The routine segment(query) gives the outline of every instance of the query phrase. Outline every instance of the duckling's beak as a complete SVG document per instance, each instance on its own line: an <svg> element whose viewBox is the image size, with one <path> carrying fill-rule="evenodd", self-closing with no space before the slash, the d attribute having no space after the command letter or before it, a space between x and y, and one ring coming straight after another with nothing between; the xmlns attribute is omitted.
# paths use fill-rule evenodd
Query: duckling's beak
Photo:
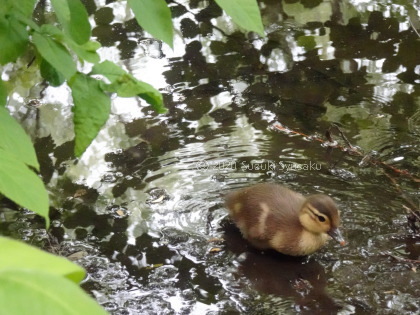
<svg viewBox="0 0 420 315"><path fill-rule="evenodd" d="M341 246L343 246L347 243L346 242L343 237L340 230L338 228L334 228L327 232L334 240L335 240L340 243Z"/></svg>

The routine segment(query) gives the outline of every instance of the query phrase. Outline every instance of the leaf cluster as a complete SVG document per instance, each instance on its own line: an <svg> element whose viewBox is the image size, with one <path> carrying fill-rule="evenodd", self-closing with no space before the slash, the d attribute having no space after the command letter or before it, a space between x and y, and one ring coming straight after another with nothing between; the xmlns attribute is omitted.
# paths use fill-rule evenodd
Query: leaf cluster
<svg viewBox="0 0 420 315"><path fill-rule="evenodd" d="M85 278L85 271L79 266L62 257L55 256L21 242L0 236L0 246L2 253L0 260L0 302L2 306L2 313L13 315L38 314L87 314L98 315L107 313L77 285Z"/></svg>

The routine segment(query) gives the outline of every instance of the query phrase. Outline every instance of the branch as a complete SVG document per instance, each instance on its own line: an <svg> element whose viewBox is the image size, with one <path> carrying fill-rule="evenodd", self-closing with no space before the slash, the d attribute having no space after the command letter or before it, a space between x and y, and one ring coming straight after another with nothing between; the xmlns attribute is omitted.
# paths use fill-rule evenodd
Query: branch
<svg viewBox="0 0 420 315"><path fill-rule="evenodd" d="M368 163L372 165L378 165L384 168L392 171L400 175L406 176L416 183L420 183L420 178L416 177L406 170L402 170L388 164L384 162L374 158L370 154L366 155L357 147L352 145L338 126L334 124L328 129L326 133L327 141L317 136L311 136L291 129L279 123L275 123L277 124L272 125L272 128L290 134L299 135L309 140L321 142L322 145L328 147L336 148L351 155L363 156L362 163ZM342 146L332 139L331 134L332 127L338 130L340 135L346 143L346 146Z"/></svg>

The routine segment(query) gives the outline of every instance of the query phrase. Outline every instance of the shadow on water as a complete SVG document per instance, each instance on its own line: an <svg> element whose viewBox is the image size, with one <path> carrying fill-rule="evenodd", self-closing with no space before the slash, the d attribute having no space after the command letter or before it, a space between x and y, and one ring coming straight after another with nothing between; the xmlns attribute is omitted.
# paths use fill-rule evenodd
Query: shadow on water
<svg viewBox="0 0 420 315"><path fill-rule="evenodd" d="M274 251L258 251L252 248L242 237L238 229L231 223L226 222L223 226L224 236L227 250L239 255L237 259L239 263L238 269L242 275L249 279L253 287L260 292L277 296L293 299L295 310L305 314L335 314L341 309L328 294L326 290L327 286L327 276L324 267L315 260L306 258L298 258L282 255Z"/></svg>
<svg viewBox="0 0 420 315"><path fill-rule="evenodd" d="M17 91L9 106L34 139L43 178L50 192L52 227L48 235L42 228L42 221L29 212L17 212L17 207L6 200L1 200L0 231L75 260L87 269L89 275L82 285L112 314L276 314L280 313L415 314L419 308L420 285L416 270L420 253L418 222L414 216L407 222L406 207L418 206L418 179L420 170L419 40L408 19L416 9L415 4L386 5L379 1L260 1L267 36L245 35L227 20L214 1L170 1L177 34L174 51L147 36L130 16L124 16L123 2L111 1L97 8L94 1L84 1L94 19L94 36L104 46L103 55L116 48L120 53L121 63L137 77L160 88L170 113L158 116L137 100L113 99L112 115L98 137L79 160L74 158L69 90L48 87L41 94L39 85L28 91ZM332 243L310 257L301 260L251 249L230 226L224 224L227 214L222 205L224 193L258 182L279 182L304 194L327 193L335 199L341 211L344 231L349 246L341 248ZM360 157L335 148L328 148L313 140L313 136L322 137L333 122L337 124L352 144L364 152ZM42 107L34 108L21 103L34 98L40 100ZM283 132L271 128L277 122L295 132ZM395 169L387 168L371 162L378 160ZM333 139L345 145L339 134L333 134ZM412 178L394 170L406 170Z"/></svg>

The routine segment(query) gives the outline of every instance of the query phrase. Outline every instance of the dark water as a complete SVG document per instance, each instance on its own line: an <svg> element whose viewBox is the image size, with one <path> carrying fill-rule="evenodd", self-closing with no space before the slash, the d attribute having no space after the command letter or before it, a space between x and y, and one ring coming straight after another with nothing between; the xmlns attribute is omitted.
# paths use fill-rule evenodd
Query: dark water
<svg viewBox="0 0 420 315"><path fill-rule="evenodd" d="M417 271L420 249L418 222L408 225L406 207L414 210L419 206L420 148L420 38L413 28L419 29L418 1L260 1L267 38L240 33L211 1L170 2L177 31L174 50L148 38L126 13L122 2L101 5L86 1L93 18L94 34L104 47L100 53L118 61L137 77L161 89L170 113L158 117L139 100L113 98L112 116L98 137L80 160L73 159L70 100L68 89L38 86L28 89L20 85L9 107L32 135L38 154L43 178L50 192L52 227L48 237L40 219L27 212L16 212L14 206L3 200L0 215L0 232L75 259L88 270L88 277L82 285L111 313L119 314L419 314L420 278ZM311 257L299 259L255 251L247 245L227 219L222 199L225 192L259 182L279 182L303 193L326 192L336 200L341 210L344 233L349 243L344 247L331 243ZM314 136L323 138L332 123L336 123L360 154L351 154L321 144ZM25 105L32 99L39 99L43 105L37 109ZM335 128L331 132L333 140L347 146ZM286 133L272 127L279 123L292 131Z"/></svg>

